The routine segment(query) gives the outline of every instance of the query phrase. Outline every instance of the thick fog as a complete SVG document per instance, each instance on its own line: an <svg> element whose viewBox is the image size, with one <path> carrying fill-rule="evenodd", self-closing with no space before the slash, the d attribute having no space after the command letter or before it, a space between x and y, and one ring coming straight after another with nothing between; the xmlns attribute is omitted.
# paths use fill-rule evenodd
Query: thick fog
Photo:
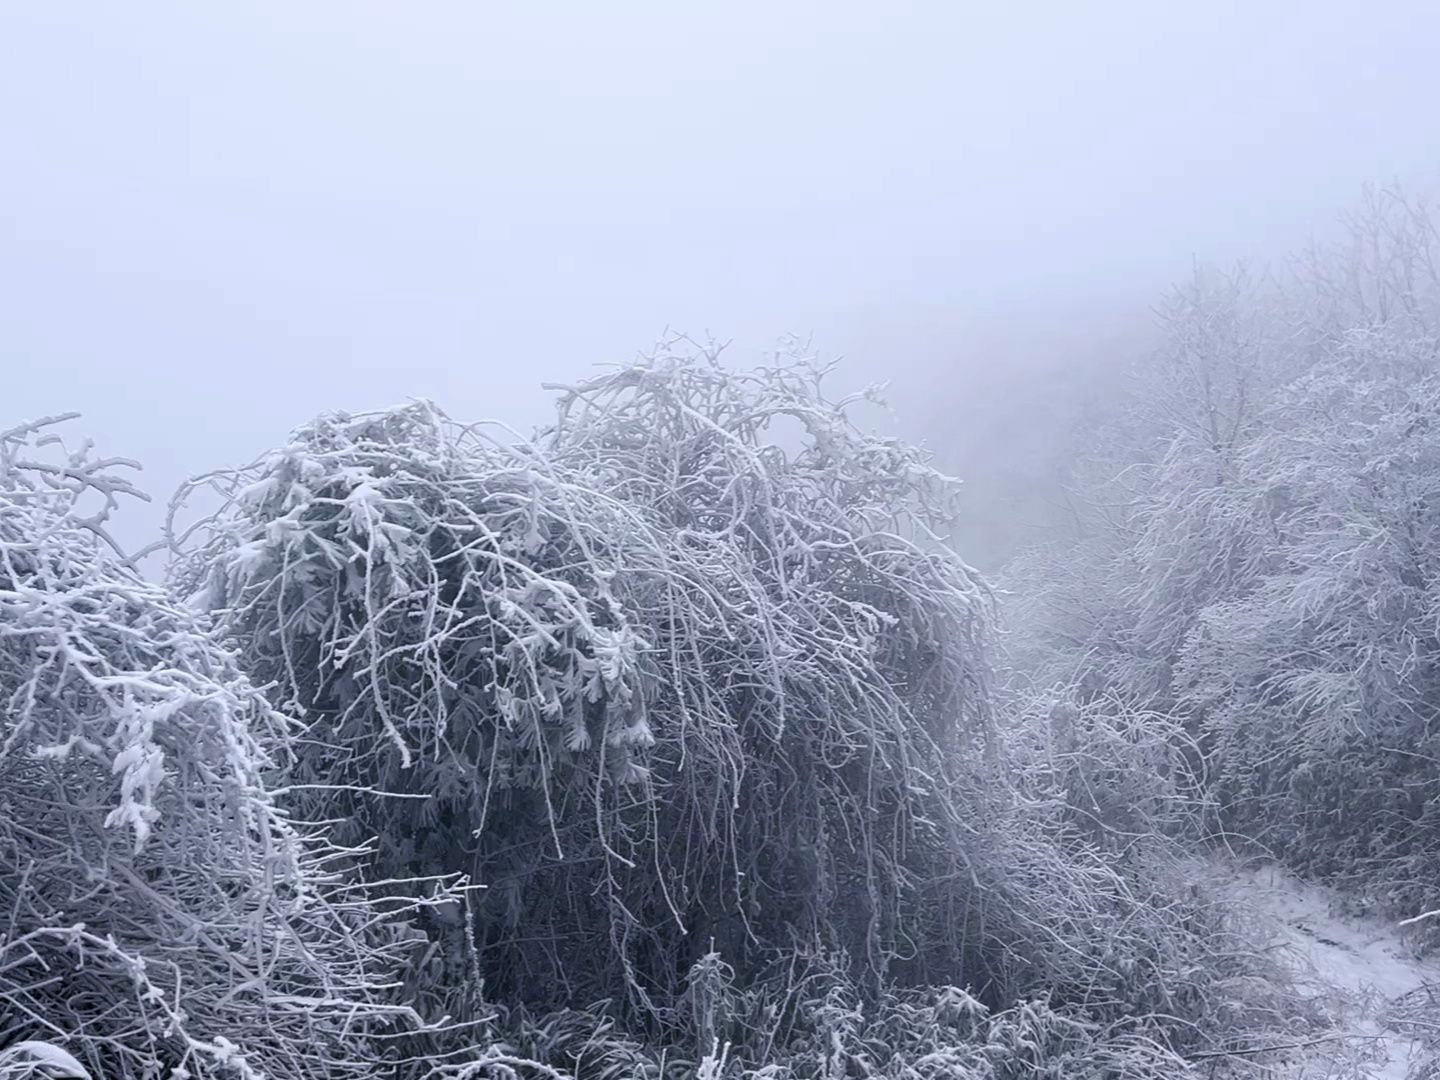
<svg viewBox="0 0 1440 1080"><path fill-rule="evenodd" d="M972 478L979 521L1036 449L1055 387L1086 383L1086 366L1144 344L1148 306L1192 261L1285 252L1325 229L1365 182L1436 180L1439 8L1423 0L1375 5L1291 0L1267 4L813 3L479 5L475 4L11 5L0 19L0 223L0 322L9 420L74 409L105 450L143 460L148 489L163 498L185 474L247 459L320 410L372 408L426 395L460 418L497 417L524 429L547 414L541 381L582 378L598 364L630 358L670 328L730 340L737 361L755 360L787 331L811 336L820 353L846 356L842 385L888 378L897 424Z"/></svg>
<svg viewBox="0 0 1440 1080"><path fill-rule="evenodd" d="M290 1L41 3L0 7L0 1080L958 1080L1440 1077L1440 3L1323 0L604 3ZM129 458L155 501L109 511L130 489Z"/></svg>

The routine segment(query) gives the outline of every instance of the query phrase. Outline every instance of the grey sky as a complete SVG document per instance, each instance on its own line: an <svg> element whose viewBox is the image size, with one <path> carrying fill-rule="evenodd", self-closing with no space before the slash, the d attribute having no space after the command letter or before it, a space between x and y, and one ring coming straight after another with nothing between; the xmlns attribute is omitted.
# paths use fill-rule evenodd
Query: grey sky
<svg viewBox="0 0 1440 1080"><path fill-rule="evenodd" d="M851 357L855 378L891 377L900 413L933 417L964 394L967 366L1019 362L1059 328L1142 307L1192 259L1284 250L1321 228L1370 180L1432 185L1439 174L1440 6L1430 2L1066 3L365 3L6 4L0 23L0 351L8 420L73 407L107 450L144 459L150 489L165 495L182 474L251 456L315 412L432 396L458 417L496 416L524 426L545 416L539 381L580 377L595 363L628 358L670 327L733 338L743 359L792 329Z"/></svg>

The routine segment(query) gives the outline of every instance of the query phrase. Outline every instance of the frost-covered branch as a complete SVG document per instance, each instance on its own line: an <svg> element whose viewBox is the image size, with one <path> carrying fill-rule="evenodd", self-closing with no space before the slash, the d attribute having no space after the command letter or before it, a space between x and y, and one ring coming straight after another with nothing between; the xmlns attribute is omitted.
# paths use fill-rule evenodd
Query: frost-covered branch
<svg viewBox="0 0 1440 1080"><path fill-rule="evenodd" d="M386 991L407 944L406 931L342 873L344 853L293 825L266 790L270 774L290 748L296 727L270 707L212 638L199 615L173 602L162 587L141 580L106 545L99 527L118 498L135 490L113 470L125 463L71 451L58 466L43 456L49 420L0 434L0 865L0 1044L49 1042L77 1059L95 1077L369 1077L386 1053L374 1037L419 1028L418 1018Z"/></svg>

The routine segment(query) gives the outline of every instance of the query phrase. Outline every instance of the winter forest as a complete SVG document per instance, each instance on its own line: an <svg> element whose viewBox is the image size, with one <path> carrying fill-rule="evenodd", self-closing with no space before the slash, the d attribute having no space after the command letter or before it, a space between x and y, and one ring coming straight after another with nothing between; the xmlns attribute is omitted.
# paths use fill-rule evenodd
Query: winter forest
<svg viewBox="0 0 1440 1080"><path fill-rule="evenodd" d="M164 531L142 552L117 541L111 515L142 494L132 462L86 440L83 418L35 417L0 432L0 1068L3 1077L534 1080L1347 1077L1440 1076L1440 1018L1428 956L1440 937L1440 238L1424 200L1379 190L1358 201L1340 236L1270 268L1201 266L1155 305L1159 343L1059 441L1060 524L981 575L950 542L966 491L912 444L870 433L827 388L830 364L797 344L758 367L676 337L642 359L547 388L553 419L532 434L448 415L439 402L320 416L247 464L198 476L169 498Z"/></svg>

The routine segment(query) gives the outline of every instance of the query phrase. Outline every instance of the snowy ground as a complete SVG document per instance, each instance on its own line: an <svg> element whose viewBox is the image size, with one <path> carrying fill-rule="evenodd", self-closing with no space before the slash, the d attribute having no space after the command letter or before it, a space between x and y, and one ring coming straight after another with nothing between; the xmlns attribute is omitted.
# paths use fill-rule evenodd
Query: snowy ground
<svg viewBox="0 0 1440 1080"><path fill-rule="evenodd" d="M1215 870L1230 891L1249 906L1274 935L1274 943L1307 991L1313 994L1333 1025L1334 1037L1291 1052L1285 1066L1264 1068L1260 1074L1291 1080L1359 1080L1402 1080L1440 1075L1421 1066L1429 1056L1420 1038L1440 1038L1440 963L1416 958L1396 926L1375 920L1345 916L1335 892L1301 882L1272 865L1246 869L1220 863ZM1315 1033L1295 1033L1293 1042L1315 1039Z"/></svg>

